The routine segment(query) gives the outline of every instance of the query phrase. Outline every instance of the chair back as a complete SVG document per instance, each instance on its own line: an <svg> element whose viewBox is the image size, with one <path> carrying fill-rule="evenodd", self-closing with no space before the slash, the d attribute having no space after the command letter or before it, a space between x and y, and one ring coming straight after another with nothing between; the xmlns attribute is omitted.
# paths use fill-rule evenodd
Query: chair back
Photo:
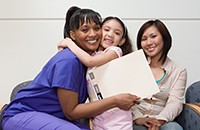
<svg viewBox="0 0 200 130"><path fill-rule="evenodd" d="M33 80L28 80L30 81L25 81L21 83L18 84L12 91L10 97L10 101L11 101L15 98L18 91L23 88L28 86L32 81Z"/></svg>
<svg viewBox="0 0 200 130"><path fill-rule="evenodd" d="M186 103L200 103L200 81L197 81L192 84L187 88L185 97Z"/></svg>
<svg viewBox="0 0 200 130"><path fill-rule="evenodd" d="M27 86L28 86L28 83L29 85L32 81L31 79L30 81L26 81L21 83L14 87L14 88L11 93L10 97L10 101L11 101L15 98L18 91L23 88ZM6 104L1 108L0 113L0 130L2 130L2 115L4 108L8 105Z"/></svg>

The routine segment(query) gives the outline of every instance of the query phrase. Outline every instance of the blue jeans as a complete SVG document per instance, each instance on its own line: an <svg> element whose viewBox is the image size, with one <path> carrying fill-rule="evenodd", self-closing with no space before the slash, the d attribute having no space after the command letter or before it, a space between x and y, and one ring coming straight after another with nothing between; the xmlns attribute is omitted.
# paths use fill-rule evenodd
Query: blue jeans
<svg viewBox="0 0 200 130"><path fill-rule="evenodd" d="M183 130L183 129L178 123L173 121L174 122L170 122L163 124L160 128L160 130ZM133 125L133 130L148 130L148 128L144 126L138 125Z"/></svg>

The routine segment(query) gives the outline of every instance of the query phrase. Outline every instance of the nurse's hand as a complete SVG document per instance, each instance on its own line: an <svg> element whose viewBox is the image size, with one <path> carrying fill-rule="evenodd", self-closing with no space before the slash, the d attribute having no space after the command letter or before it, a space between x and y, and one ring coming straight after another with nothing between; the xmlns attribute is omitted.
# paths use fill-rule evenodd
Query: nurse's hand
<svg viewBox="0 0 200 130"><path fill-rule="evenodd" d="M127 93L123 94L120 94L115 96L115 97L117 101L115 102L117 102L117 106L121 109L125 110L129 110L136 102L136 101L140 99L140 97L138 97L138 96Z"/></svg>

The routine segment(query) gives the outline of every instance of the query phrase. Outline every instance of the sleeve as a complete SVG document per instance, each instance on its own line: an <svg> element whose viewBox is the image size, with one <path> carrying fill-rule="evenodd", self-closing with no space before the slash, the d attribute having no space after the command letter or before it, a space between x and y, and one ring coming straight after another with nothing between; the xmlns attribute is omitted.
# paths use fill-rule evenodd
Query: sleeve
<svg viewBox="0 0 200 130"><path fill-rule="evenodd" d="M53 70L52 83L52 87L59 87L70 90L77 92L79 91L79 87L81 83L80 78L79 79L80 75L80 73L79 75L80 70L79 66L78 61L77 61L74 59L66 59L68 60L63 60L56 63Z"/></svg>
<svg viewBox="0 0 200 130"><path fill-rule="evenodd" d="M141 118L145 117L140 111L137 106L137 104L135 104L131 109L133 117L133 121L139 118Z"/></svg>
<svg viewBox="0 0 200 130"><path fill-rule="evenodd" d="M104 50L104 53L109 50L111 50L115 51L118 56L118 57L122 57L123 53L120 47L115 46L111 46L109 47Z"/></svg>
<svg viewBox="0 0 200 130"><path fill-rule="evenodd" d="M186 69L183 69L178 75L176 80L175 81L174 87L172 89L169 94L168 100L165 107L164 108L159 114L160 115L155 116L155 118L167 121L167 122L175 120L173 119L178 116L182 110L183 106L184 93L185 93L186 86L187 74Z"/></svg>

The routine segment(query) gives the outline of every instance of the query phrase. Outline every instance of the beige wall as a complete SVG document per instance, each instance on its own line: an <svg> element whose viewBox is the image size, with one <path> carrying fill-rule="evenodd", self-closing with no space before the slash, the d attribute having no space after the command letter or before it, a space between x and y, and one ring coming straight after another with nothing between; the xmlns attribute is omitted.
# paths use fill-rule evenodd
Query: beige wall
<svg viewBox="0 0 200 130"><path fill-rule="evenodd" d="M187 1L177 0L155 0L151 1L147 0L126 0L122 2L122 0L60 0L19 0L15 1L11 0L0 0L0 79L0 103L5 103L9 102L9 96L12 89L19 83L23 81L33 79L50 57L57 52L56 45L62 39L63 33L64 18L66 11L70 6L75 5L86 8L91 8L99 12L104 17L109 15L113 15L121 17L128 27L131 38L135 46L135 39L137 31L142 23L149 19L155 18L159 18L165 22L172 34L173 38L173 45L170 53L170 57L187 67L188 73L188 85L195 81L200 79L200 63L198 58L200 47L199 41L200 19L200 7L199 9L200 1L198 0Z"/></svg>

